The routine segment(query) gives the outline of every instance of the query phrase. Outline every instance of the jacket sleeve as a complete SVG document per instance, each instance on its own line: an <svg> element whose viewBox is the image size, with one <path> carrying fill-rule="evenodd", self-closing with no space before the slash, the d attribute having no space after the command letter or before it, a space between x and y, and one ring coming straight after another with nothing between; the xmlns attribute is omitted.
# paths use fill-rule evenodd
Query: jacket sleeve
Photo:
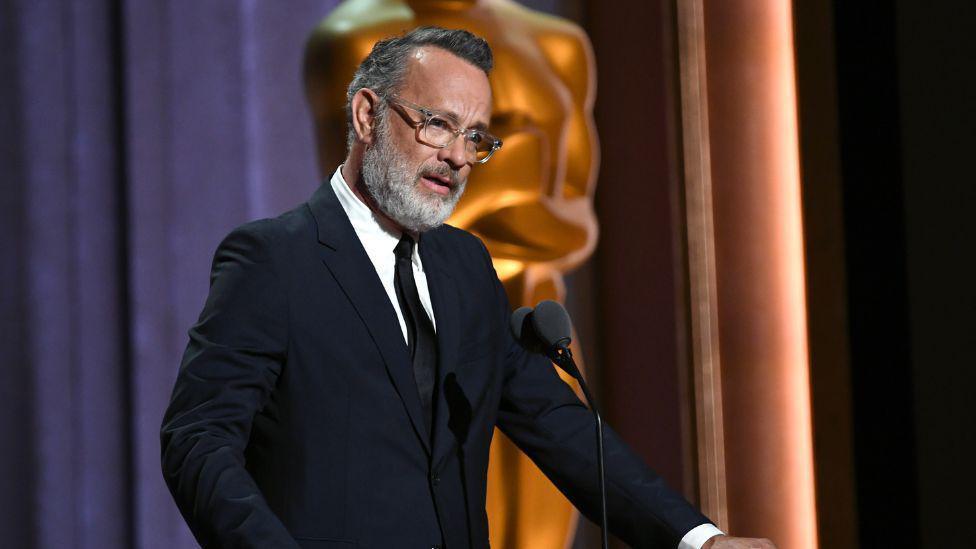
<svg viewBox="0 0 976 549"><path fill-rule="evenodd" d="M245 468L244 456L254 416L265 406L283 367L287 344L287 304L281 278L277 276L269 232L271 221L251 223L233 231L219 246L214 257L208 298L197 323L190 329L188 342L161 430L162 471L167 484L179 508L198 541L205 547L298 547L288 531L267 504L257 484Z"/></svg>
<svg viewBox="0 0 976 549"><path fill-rule="evenodd" d="M497 423L499 428L519 447L581 512L595 523L600 524L600 502L595 429L595 421L591 412L559 377L551 363L541 355L529 353L519 345L507 328L510 309L501 284L496 282L496 293L500 304L499 321L504 323L505 375ZM605 462L607 478L608 518L610 531L633 547L675 549L684 535L694 527L709 522L701 513L675 492L654 472L605 423L604 428Z"/></svg>

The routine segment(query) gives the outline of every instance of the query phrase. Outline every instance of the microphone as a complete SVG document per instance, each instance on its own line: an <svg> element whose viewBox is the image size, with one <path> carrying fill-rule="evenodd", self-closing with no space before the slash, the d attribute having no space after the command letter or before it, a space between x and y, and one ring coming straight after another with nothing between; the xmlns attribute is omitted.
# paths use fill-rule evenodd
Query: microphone
<svg viewBox="0 0 976 549"><path fill-rule="evenodd" d="M530 307L520 307L511 316L511 331L516 338L527 350L544 354L582 384L586 383L572 359L570 348L572 329L571 319L563 306L557 302L550 300L541 301L534 309ZM587 401L592 401L587 394Z"/></svg>
<svg viewBox="0 0 976 549"><path fill-rule="evenodd" d="M533 317L533 307L523 306L513 312L510 322L511 331L514 336L524 348L533 352L545 353L541 339L536 334L532 325Z"/></svg>
<svg viewBox="0 0 976 549"><path fill-rule="evenodd" d="M571 341L571 335L572 327L569 315L562 305L552 300L546 300L539 303L531 315L532 325L541 340L551 349L567 349Z"/></svg>
<svg viewBox="0 0 976 549"><path fill-rule="evenodd" d="M601 501L601 529L603 549L608 548L607 523L606 481L605 474L603 434L603 421L586 383L574 360L569 346L571 342L572 324L568 313L562 305L552 300L546 300L537 304L536 308L521 307L512 314L510 324L513 335L527 350L544 354L554 363L578 381L596 421L597 455Z"/></svg>

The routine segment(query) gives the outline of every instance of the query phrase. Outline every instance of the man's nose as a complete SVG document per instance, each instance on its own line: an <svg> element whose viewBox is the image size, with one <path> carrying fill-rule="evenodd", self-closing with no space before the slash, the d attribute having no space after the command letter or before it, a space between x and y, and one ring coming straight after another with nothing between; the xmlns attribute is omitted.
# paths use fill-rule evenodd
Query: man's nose
<svg viewBox="0 0 976 549"><path fill-rule="evenodd" d="M438 156L439 160L449 163L453 169L459 170L467 164L466 143L466 138L463 136L458 136L451 144L441 150Z"/></svg>

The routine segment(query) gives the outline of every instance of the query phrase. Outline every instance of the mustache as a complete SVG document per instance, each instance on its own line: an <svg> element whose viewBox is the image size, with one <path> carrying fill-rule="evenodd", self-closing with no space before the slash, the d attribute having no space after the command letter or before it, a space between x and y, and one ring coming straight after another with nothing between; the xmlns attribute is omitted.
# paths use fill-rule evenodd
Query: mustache
<svg viewBox="0 0 976 549"><path fill-rule="evenodd" d="M445 164L439 164L441 165L430 167L425 167L421 169L420 176L428 176L445 177L450 178L452 186L457 185L461 182L459 178L459 174L460 170L456 170Z"/></svg>

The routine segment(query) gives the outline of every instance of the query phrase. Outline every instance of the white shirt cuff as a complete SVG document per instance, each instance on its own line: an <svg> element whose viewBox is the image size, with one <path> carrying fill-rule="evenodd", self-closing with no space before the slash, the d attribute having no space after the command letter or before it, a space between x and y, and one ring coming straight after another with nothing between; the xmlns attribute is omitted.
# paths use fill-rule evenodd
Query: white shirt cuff
<svg viewBox="0 0 976 549"><path fill-rule="evenodd" d="M724 533L712 524L707 523L698 526L689 531L681 540L677 549L701 549L705 542L714 537L720 535L724 535Z"/></svg>

